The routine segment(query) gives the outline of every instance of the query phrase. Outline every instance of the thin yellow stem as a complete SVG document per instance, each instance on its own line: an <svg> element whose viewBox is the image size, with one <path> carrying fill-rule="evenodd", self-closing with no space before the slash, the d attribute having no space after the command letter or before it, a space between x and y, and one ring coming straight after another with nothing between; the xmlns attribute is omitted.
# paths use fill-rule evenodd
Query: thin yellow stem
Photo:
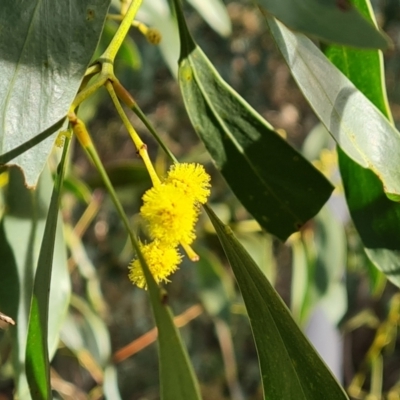
<svg viewBox="0 0 400 400"><path fill-rule="evenodd" d="M101 65L98 63L96 63L88 67L85 73L85 77L90 76L92 76L100 72L101 72Z"/></svg>
<svg viewBox="0 0 400 400"><path fill-rule="evenodd" d="M73 131L83 148L86 149L93 145L92 141L89 134L83 121L78 118L75 113L71 111L71 112L68 113L68 118Z"/></svg>
<svg viewBox="0 0 400 400"><path fill-rule="evenodd" d="M71 105L70 110L73 113L80 104L94 93L108 81L110 79L106 76L100 76L95 82L80 92L78 94Z"/></svg>
<svg viewBox="0 0 400 400"><path fill-rule="evenodd" d="M122 21L124 17L124 15L120 14L107 14L107 19L109 20L118 21Z"/></svg>
<svg viewBox="0 0 400 400"><path fill-rule="evenodd" d="M115 107L119 115L130 135L137 149L138 153L142 159L149 173L151 179L154 185L160 184L160 180L157 174L149 157L147 150L147 146L141 139L136 131L131 124L122 107L118 99L117 95L112 84L109 80L105 85L111 97Z"/></svg>
<svg viewBox="0 0 400 400"><path fill-rule="evenodd" d="M159 44L162 38L161 34L157 29L148 27L147 25L142 22L136 20L132 20L131 26L136 28L137 29L147 38L148 42L154 45L155 45ZM108 14L107 17L108 20L118 21L122 21L124 18L124 16L120 14Z"/></svg>
<svg viewBox="0 0 400 400"><path fill-rule="evenodd" d="M143 0L132 0L132 1L116 33L101 58L109 60L113 62L117 53L131 26L135 16Z"/></svg>
<svg viewBox="0 0 400 400"><path fill-rule="evenodd" d="M83 121L78 118L73 112L69 112L68 117L74 133L77 137L80 143L89 156L91 160L97 169L104 182L105 185L123 222L131 240L132 245L135 250L139 252L140 251L138 243L135 236L132 231L127 217L119 201L112 184L108 176L100 159L84 123Z"/></svg>
<svg viewBox="0 0 400 400"><path fill-rule="evenodd" d="M195 253L191 246L185 243L180 243L182 247L185 251L187 255L192 262L196 262L199 261L199 257L197 253Z"/></svg>
<svg viewBox="0 0 400 400"><path fill-rule="evenodd" d="M145 35L149 28L147 25L142 22L135 20L133 20L131 24L131 26L136 28L138 29ZM108 20L118 21L122 21L124 19L124 15L120 14L108 14L107 17Z"/></svg>
<svg viewBox="0 0 400 400"><path fill-rule="evenodd" d="M129 4L129 0L121 0L121 6L120 10L121 16L124 16L126 14Z"/></svg>

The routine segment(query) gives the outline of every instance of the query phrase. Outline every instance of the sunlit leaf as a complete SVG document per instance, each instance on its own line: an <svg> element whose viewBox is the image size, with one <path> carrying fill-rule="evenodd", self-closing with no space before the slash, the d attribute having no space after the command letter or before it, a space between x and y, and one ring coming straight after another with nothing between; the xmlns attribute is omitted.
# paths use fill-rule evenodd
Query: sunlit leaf
<svg viewBox="0 0 400 400"><path fill-rule="evenodd" d="M397 157L400 151L400 134L387 119L351 82L343 73L338 70L308 38L301 34L294 33L272 17L268 17L267 20L272 34L299 87L319 118L344 152L354 161L363 167L371 169L382 181L386 195L393 199L400 199L400 170L398 166Z"/></svg>
<svg viewBox="0 0 400 400"><path fill-rule="evenodd" d="M79 0L46 2L35 0L27 2L10 0L3 0L0 16L0 74L1 78L0 87L0 154L4 154L26 142L48 128L66 115L69 107L77 92L87 66L96 47L108 8L110 0ZM27 185L34 186L44 166L55 138L53 134L32 149L14 159L13 163L19 165L24 171Z"/></svg>
<svg viewBox="0 0 400 400"><path fill-rule="evenodd" d="M352 160L343 152L339 150L339 163L347 201L352 218L366 249L367 254L371 260L391 281L400 287L400 203L391 201L385 196L384 189L378 178L369 170L362 168ZM324 49L327 56L353 83L386 117L389 125L392 118L387 103L383 74L382 54L375 50L365 51L336 46L330 46ZM366 17L372 21L373 15L369 2L365 0L355 0L354 2ZM378 150L389 170L390 159L384 148ZM378 135L382 132L370 132L366 133L375 141L379 141ZM393 132L393 137L388 137L388 146L394 145L397 132ZM372 114L364 118L373 118ZM365 123L370 124L369 119Z"/></svg>

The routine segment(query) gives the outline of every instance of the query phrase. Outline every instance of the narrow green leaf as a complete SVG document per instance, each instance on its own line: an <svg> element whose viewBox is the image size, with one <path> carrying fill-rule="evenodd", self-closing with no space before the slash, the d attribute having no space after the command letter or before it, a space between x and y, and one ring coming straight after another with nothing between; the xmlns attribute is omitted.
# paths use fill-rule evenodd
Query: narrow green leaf
<svg viewBox="0 0 400 400"><path fill-rule="evenodd" d="M339 149L339 163L347 201L352 218L366 249L366 253L374 264L387 275L391 281L400 287L400 203L391 201L385 196L382 184L372 172L359 166ZM325 47L325 53L329 58L378 109L391 121L392 119L387 103L383 74L383 67L382 54L376 50L364 51L336 46ZM354 0L353 2L369 20L373 22L373 14L369 2L365 0ZM368 132L369 135L376 137L379 133ZM389 160L386 156L385 161L388 165Z"/></svg>
<svg viewBox="0 0 400 400"><path fill-rule="evenodd" d="M0 280L4 283L4 288L0 292L0 305L5 304L4 311L8 312L15 320L17 324L11 329L12 345L12 358L16 389L15 395L21 399L27 400L31 399L25 372L25 357L29 312L33 287L33 280L45 224L53 182L49 170L45 169L41 176L36 190L29 190L25 187L23 175L18 168L11 168L9 172L9 182L6 188L6 214L3 219L4 239L13 253L14 261L8 257L3 257L3 251L0 255L2 264ZM50 308L48 342L50 359L52 358L58 345L59 332L66 310L69 301L70 283L66 260L66 252L61 229L59 225L57 229L50 295Z"/></svg>
<svg viewBox="0 0 400 400"><path fill-rule="evenodd" d="M235 92L222 79L201 50L193 41L187 29L182 12L176 0L176 4L181 40L181 55L179 65L179 81L186 108L194 128L204 143L219 169L237 197L264 229L283 240L302 226L306 221L314 216L328 199L332 191L332 185L307 161L273 130L271 126Z"/></svg>
<svg viewBox="0 0 400 400"><path fill-rule="evenodd" d="M66 137L63 154L58 170L51 199L48 213L34 280L33 293L29 320L26 353L26 372L31 394L33 399L41 399L46 400L52 398L50 380L49 353L48 344L49 298L56 234L60 196L65 168L67 151L69 142Z"/></svg>
<svg viewBox="0 0 400 400"><path fill-rule="evenodd" d="M168 299L166 291L159 288L143 258L139 251L139 256L148 286L151 304L158 331L161 397L162 400L201 400L200 389L187 353L177 329L173 321L173 316L170 309L167 305Z"/></svg>
<svg viewBox="0 0 400 400"><path fill-rule="evenodd" d="M382 180L386 196L393 198L400 197L400 170L398 166L397 158L400 151L400 134L380 111L342 74L307 37L301 34L293 33L282 24L273 18L266 17L272 34L299 87L319 118L344 152L354 161L363 167L370 169Z"/></svg>
<svg viewBox="0 0 400 400"><path fill-rule="evenodd" d="M348 399L345 393L303 334L294 321L284 303L255 263L235 237L230 228L224 225L210 209L206 207L207 212L214 226L236 278L244 300L252 328L258 354L263 382L265 399L326 400L333 400Z"/></svg>
<svg viewBox="0 0 400 400"><path fill-rule="evenodd" d="M85 71L98 42L110 0L33 1L25 1L3 0L0 16L0 48L2 49L0 57L0 119L0 154L7 153L33 138L54 124L67 114L68 109L78 90ZM39 145L16 158L13 163L23 168L28 186L34 186L40 173L43 169L54 141L55 134L42 141Z"/></svg>
<svg viewBox="0 0 400 400"><path fill-rule="evenodd" d="M347 0L340 1L336 0L278 0L257 0L257 3L282 22L291 29L310 35L323 41L344 45L365 48L375 48L386 49L389 43L389 39L384 33L377 30L376 27L360 15L356 8L351 5Z"/></svg>

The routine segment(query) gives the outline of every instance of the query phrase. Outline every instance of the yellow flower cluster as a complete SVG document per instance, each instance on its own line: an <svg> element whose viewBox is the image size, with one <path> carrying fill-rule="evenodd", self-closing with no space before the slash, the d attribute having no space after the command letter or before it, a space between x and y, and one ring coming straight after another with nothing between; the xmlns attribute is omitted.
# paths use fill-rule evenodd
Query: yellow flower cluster
<svg viewBox="0 0 400 400"><path fill-rule="evenodd" d="M210 176L205 172L204 167L198 164L184 163L173 165L164 181L155 185L143 195L143 205L140 211L141 215L147 224L149 235L153 241L148 244L140 244L141 251L157 283L162 281L168 282L167 277L177 269L182 258L177 249L178 244L187 247L195 240L195 227L199 214L201 204L205 204L210 193ZM142 288L147 286L139 260L135 259L130 265L129 278L133 283Z"/></svg>

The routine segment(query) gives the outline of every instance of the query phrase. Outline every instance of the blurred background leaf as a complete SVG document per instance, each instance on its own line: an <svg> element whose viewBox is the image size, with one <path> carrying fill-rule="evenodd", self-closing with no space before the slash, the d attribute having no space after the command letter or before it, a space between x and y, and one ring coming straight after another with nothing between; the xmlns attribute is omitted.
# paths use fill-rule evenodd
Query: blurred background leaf
<svg viewBox="0 0 400 400"><path fill-rule="evenodd" d="M386 49L389 44L389 39L384 33L379 30L359 13L356 7L352 6L351 2L346 0L342 1L328 0L324 1L312 0L304 0L300 3L295 0L283 0L279 1L269 0L258 0L258 2L268 13L273 15L291 29L314 37L326 42L330 42L350 46L365 48L373 48Z"/></svg>

